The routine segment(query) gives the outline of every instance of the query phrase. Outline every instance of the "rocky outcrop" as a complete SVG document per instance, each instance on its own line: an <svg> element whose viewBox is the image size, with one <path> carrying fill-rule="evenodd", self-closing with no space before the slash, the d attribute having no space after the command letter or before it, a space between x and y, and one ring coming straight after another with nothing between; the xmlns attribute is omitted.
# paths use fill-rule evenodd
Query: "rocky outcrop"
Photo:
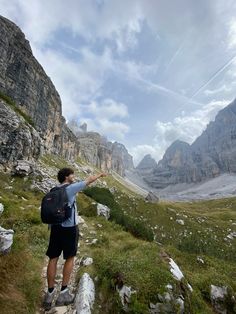
<svg viewBox="0 0 236 314"><path fill-rule="evenodd" d="M110 215L110 208L105 205L98 203L97 206L97 215L100 216L104 217L107 221L109 219Z"/></svg>
<svg viewBox="0 0 236 314"><path fill-rule="evenodd" d="M36 130L20 116L5 102L0 100L0 152L0 163L4 168L8 165L13 165L16 160L20 160L24 159L29 160L36 159L39 157L43 147L41 138Z"/></svg>
<svg viewBox="0 0 236 314"><path fill-rule="evenodd" d="M148 194L145 198L145 200L148 202L155 203L159 202L159 197L156 195L151 191L150 190Z"/></svg>
<svg viewBox="0 0 236 314"><path fill-rule="evenodd" d="M14 231L11 229L5 229L0 226L0 255L3 254L3 255L9 253L12 245L13 243L13 239ZM4 207L2 203L0 203L0 216L4 210Z"/></svg>
<svg viewBox="0 0 236 314"><path fill-rule="evenodd" d="M86 161L91 164L96 166L104 171L108 171L112 170L123 176L126 169L134 169L132 157L128 152L124 145L116 142L113 143L108 141L102 136L98 133L94 132L81 132L77 134L79 145L79 156Z"/></svg>
<svg viewBox="0 0 236 314"><path fill-rule="evenodd" d="M66 125L66 122L62 115L62 107L60 97L49 77L46 74L42 67L34 57L29 43L20 29L13 23L0 15L0 26L1 30L0 39L0 92L10 97L21 111L30 117L34 124L35 129L43 140L45 151L51 153L60 155L66 158L72 159L76 157L78 152L78 144L75 136ZM23 152L24 156L27 158L29 153Z"/></svg>
<svg viewBox="0 0 236 314"><path fill-rule="evenodd" d="M89 275L88 273L84 273L80 280L79 285L78 292L76 296L76 302L75 300L76 306L76 313L87 314L93 313L92 312L93 305L95 298L95 286L93 281Z"/></svg>
<svg viewBox="0 0 236 314"><path fill-rule="evenodd" d="M212 285L210 287L210 296L212 305L214 309L215 313L224 314L230 313L229 310L233 313L236 308L236 302L235 298L232 294L232 291L226 286L222 286L224 287Z"/></svg>
<svg viewBox="0 0 236 314"><path fill-rule="evenodd" d="M169 185L180 183L187 183L198 182L215 177L225 172L236 173L236 100L218 113L214 122L210 122L205 131L195 141L192 145L179 141L174 142L166 151L163 158L158 164L157 166L152 168L147 175L142 175L145 181L152 187L159 189L165 188Z"/></svg>
<svg viewBox="0 0 236 314"><path fill-rule="evenodd" d="M145 155L143 159L140 162L136 168L136 169L141 171L147 169L152 169L150 168L154 169L157 165L157 163L154 158L152 158L150 154L146 154L148 155Z"/></svg>

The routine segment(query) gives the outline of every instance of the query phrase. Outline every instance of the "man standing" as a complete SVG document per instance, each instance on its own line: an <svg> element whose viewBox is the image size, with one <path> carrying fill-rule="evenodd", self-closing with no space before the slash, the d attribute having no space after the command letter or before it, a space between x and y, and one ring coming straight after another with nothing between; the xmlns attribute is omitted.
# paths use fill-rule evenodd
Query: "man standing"
<svg viewBox="0 0 236 314"><path fill-rule="evenodd" d="M43 305L45 309L50 309L56 290L54 287L58 259L62 251L65 261L63 269L63 277L61 290L56 301L56 306L61 306L71 304L74 300L74 295L69 292L68 285L73 268L74 262L74 258L77 253L78 242L79 238L78 221L78 215L76 205L76 194L84 189L86 186L100 178L107 175L103 173L94 176L90 176L83 181L75 182L74 172L73 169L68 168L64 168L59 171L57 176L60 186L67 184L66 190L68 198L69 204L72 208L71 216L61 224L51 225L51 230L49 244L46 254L49 258L47 269L47 274L48 290L44 298Z"/></svg>

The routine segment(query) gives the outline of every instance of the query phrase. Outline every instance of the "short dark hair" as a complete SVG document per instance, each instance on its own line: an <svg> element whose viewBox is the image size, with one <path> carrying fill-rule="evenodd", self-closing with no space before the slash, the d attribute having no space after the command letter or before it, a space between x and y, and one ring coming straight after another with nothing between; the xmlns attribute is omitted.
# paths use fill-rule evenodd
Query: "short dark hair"
<svg viewBox="0 0 236 314"><path fill-rule="evenodd" d="M61 184L62 183L65 181L66 177L67 177L71 174L74 174L74 170L70 168L63 168L61 169L60 169L57 175L58 180Z"/></svg>

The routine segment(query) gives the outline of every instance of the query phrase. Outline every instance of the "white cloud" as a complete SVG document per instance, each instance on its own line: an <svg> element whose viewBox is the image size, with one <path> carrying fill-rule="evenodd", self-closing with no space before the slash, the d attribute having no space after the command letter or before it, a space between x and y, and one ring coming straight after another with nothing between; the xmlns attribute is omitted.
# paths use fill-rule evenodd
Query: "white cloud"
<svg viewBox="0 0 236 314"><path fill-rule="evenodd" d="M104 99L102 103L98 103L94 101L88 105L84 106L84 110L89 113L94 115L97 119L110 119L114 117L119 117L121 118L128 117L128 110L127 106L122 103L118 103L116 102L112 99Z"/></svg>
<svg viewBox="0 0 236 314"><path fill-rule="evenodd" d="M234 83L229 84L226 86L225 84L218 88L213 90L208 89L204 91L204 94L208 96L209 96L221 93L227 93L232 91L233 87L232 84L233 86L236 82L232 82Z"/></svg>
<svg viewBox="0 0 236 314"><path fill-rule="evenodd" d="M179 140L185 141L191 144L202 132L206 127L207 124L214 119L218 111L227 105L229 101L222 100L224 101L213 101L206 105L202 108L192 113L192 115L186 116L185 115L177 117L171 122L166 122L157 121L156 125L156 129L157 133L155 139L156 143L160 143L160 145L164 150L173 142L178 139Z"/></svg>
<svg viewBox="0 0 236 314"><path fill-rule="evenodd" d="M133 156L133 161L135 166L139 165L138 164L142 159L145 155L150 154L154 159L159 160L162 152L158 150L158 146L144 145L138 145L134 147L132 147L129 149L129 153Z"/></svg>
<svg viewBox="0 0 236 314"><path fill-rule="evenodd" d="M136 45L136 35L140 32L142 20L142 12L138 3L133 0L125 3L125 10L124 3L120 2L110 1L104 2L99 9L93 0L69 0L65 1L49 0L31 1L30 6L28 1L24 0L14 0L10 2L5 0L0 0L1 10L1 14L7 16L17 22L19 21L20 25L30 41L35 44L43 45L54 37L55 33L58 29L69 29L72 33L81 35L88 41L93 41L98 38L112 40L115 44L119 53Z"/></svg>
<svg viewBox="0 0 236 314"><path fill-rule="evenodd" d="M202 108L193 112L191 115L186 116L184 115L176 117L172 122L165 122L157 121L156 125L156 129L157 133L156 132L155 142L159 144L164 150L173 142L178 139L179 140L185 141L191 144L202 132L208 123L214 119L218 111L227 105L229 101L224 100L220 101L213 101L206 105Z"/></svg>
<svg viewBox="0 0 236 314"><path fill-rule="evenodd" d="M96 131L104 135L110 140L120 140L124 139L124 137L129 131L129 126L123 122L116 119L120 119L128 117L128 109L126 105L122 103L118 103L111 99L105 99L99 103L96 100L89 104L81 106L82 110L81 114L79 118L81 124L85 122L88 126L88 130Z"/></svg>
<svg viewBox="0 0 236 314"><path fill-rule="evenodd" d="M220 110L231 102L227 100L223 100L221 101L213 101L206 105L202 108L191 113L191 115L186 115L183 111L181 116L176 117L173 121L163 122L158 120L156 123L156 134L153 145L140 145L130 148L129 150L133 156L136 165L146 154L150 154L158 161L162 158L167 148L176 140L180 140L188 142L190 144L200 135L206 127L208 123L214 119L218 111Z"/></svg>
<svg viewBox="0 0 236 314"><path fill-rule="evenodd" d="M87 103L92 99L99 95L104 79L106 72L111 66L111 57L109 49L105 49L102 55L97 55L86 49L81 49L82 59L79 61L69 60L67 57L58 52L51 50L41 50L34 46L32 48L36 57L45 69L47 69L47 74L51 77L56 88L59 92L62 100L63 108L63 114L68 118L69 118L80 113L81 103Z"/></svg>
<svg viewBox="0 0 236 314"><path fill-rule="evenodd" d="M88 131L94 131L99 133L104 136L105 136L111 141L118 141L123 140L125 136L129 131L129 126L123 122L113 121L105 119L85 118L87 117L83 118L84 117L80 118L80 124L85 123L86 123L88 127Z"/></svg>

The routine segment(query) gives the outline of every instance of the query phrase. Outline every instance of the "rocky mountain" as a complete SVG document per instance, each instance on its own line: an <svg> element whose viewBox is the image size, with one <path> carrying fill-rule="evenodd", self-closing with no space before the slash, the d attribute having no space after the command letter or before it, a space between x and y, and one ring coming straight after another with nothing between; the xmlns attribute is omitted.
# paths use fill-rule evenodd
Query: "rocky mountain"
<svg viewBox="0 0 236 314"><path fill-rule="evenodd" d="M154 168L157 166L157 163L154 158L152 158L150 154L146 154L148 155L145 155L143 159L141 161L136 168L138 170L143 170L147 169Z"/></svg>
<svg viewBox="0 0 236 314"><path fill-rule="evenodd" d="M102 136L97 133L87 131L86 125L82 127L79 140L67 125L65 119L62 115L62 105L60 97L50 78L47 75L42 67L34 57L29 43L22 31L13 23L0 15L0 95L2 100L0 104L0 125L1 147L0 164L10 166L18 159L36 159L42 154L47 153L59 155L69 160L75 160L79 156L85 158L85 160L106 171L111 169L116 171L123 176L126 167L133 167L132 157L128 153L124 146L118 143L102 142Z"/></svg>
<svg viewBox="0 0 236 314"><path fill-rule="evenodd" d="M159 161L158 165L148 169L148 175L141 173L141 175L146 182L152 187L159 189L164 188L172 184L198 182L215 177L223 173L236 173L236 99L232 103L218 113L214 121L209 123L206 129L195 141L192 145L181 141L175 141L166 151L161 161Z"/></svg>
<svg viewBox="0 0 236 314"><path fill-rule="evenodd" d="M15 103L19 109L31 118L34 124L36 130L42 139L44 144L44 150L49 153L58 154L71 159L76 157L78 150L78 144L74 135L66 125L65 119L62 115L62 106L60 97L49 77L46 74L42 67L34 57L29 43L20 29L14 23L0 16L0 26L1 30L0 39L0 91L11 98Z"/></svg>
<svg viewBox="0 0 236 314"><path fill-rule="evenodd" d="M139 176L140 175L142 177L148 177L151 173L152 175L153 169L155 169L157 166L157 162L152 158L150 154L148 154L144 156L144 157L140 162L136 168L137 169L135 169Z"/></svg>
<svg viewBox="0 0 236 314"><path fill-rule="evenodd" d="M77 137L79 144L79 156L83 159L99 168L103 170L113 170L119 174L123 176L126 169L134 169L132 157L128 152L124 145L116 142L112 143L98 133L94 132L83 132L77 133Z"/></svg>

